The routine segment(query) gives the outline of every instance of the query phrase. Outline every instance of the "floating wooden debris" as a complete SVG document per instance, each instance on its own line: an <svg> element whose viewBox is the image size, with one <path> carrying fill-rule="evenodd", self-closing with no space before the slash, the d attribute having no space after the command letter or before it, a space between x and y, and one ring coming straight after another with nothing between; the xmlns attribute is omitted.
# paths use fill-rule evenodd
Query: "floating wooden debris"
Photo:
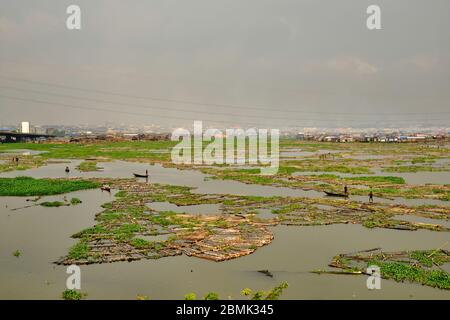
<svg viewBox="0 0 450 320"><path fill-rule="evenodd" d="M392 279L399 282L408 281L442 289L450 290L450 273L440 267L450 262L450 252L441 248L429 250L397 251L393 252L385 252L378 248L366 250L352 253L340 254L334 257L329 265L331 267L342 269L338 274L366 274L368 266L375 266L380 267L381 277L387 279ZM320 274L325 273L336 274L336 271L316 270L311 272Z"/></svg>
<svg viewBox="0 0 450 320"><path fill-rule="evenodd" d="M251 197L227 195L205 195L191 193L191 188L178 186L142 183L131 179L108 179L91 179L102 185L107 185L119 191L113 201L103 205L104 210L96 214L96 225L74 235L80 242L69 250L69 254L56 262L60 264L84 264L153 259L183 254L213 261L222 261L237 258L252 253L259 248L272 242L274 236L268 227L281 224L298 226L336 224L361 224L367 227L378 227L407 230L426 229L438 231L449 231L446 227L430 224L418 224L393 219L394 215L405 214L423 216L430 218L446 219L450 218L450 209L434 207L429 210L425 208L383 204L369 205L353 201L321 198L261 197ZM170 211L157 211L147 205L152 202L167 202L180 206L207 204L220 204L221 215L203 215L181 214ZM257 219L259 209L270 209L277 215L277 219ZM150 241L147 236L170 235L168 239L163 241Z"/></svg>

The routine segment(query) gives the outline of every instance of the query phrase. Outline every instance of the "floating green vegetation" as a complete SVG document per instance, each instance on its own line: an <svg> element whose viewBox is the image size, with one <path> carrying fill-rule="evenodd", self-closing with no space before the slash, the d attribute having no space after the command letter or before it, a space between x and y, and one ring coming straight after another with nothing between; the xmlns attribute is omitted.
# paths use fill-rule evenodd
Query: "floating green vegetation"
<svg viewBox="0 0 450 320"><path fill-rule="evenodd" d="M286 205L276 209L272 209L271 212L275 214L282 214L292 212L298 210L303 210L307 208L308 208L308 206L304 204L298 203L292 203L287 205Z"/></svg>
<svg viewBox="0 0 450 320"><path fill-rule="evenodd" d="M82 203L82 202L79 198L73 197L75 198L71 198L70 203L73 205L77 205Z"/></svg>
<svg viewBox="0 0 450 320"><path fill-rule="evenodd" d="M70 204L64 203L66 202L56 201L50 201L52 202L46 201L48 202L44 202L40 203L41 206L46 207L56 207L67 206Z"/></svg>
<svg viewBox="0 0 450 320"><path fill-rule="evenodd" d="M431 267L434 265L440 266L449 261L450 261L450 260L448 256L445 251L435 250L422 251L424 250L420 251L414 251L410 252L410 258L416 260L421 264L427 267Z"/></svg>
<svg viewBox="0 0 450 320"><path fill-rule="evenodd" d="M19 250L15 250L13 253L13 256L17 258L21 256L21 252Z"/></svg>
<svg viewBox="0 0 450 320"><path fill-rule="evenodd" d="M289 288L287 287L289 286L287 282L282 282L282 283L271 290L266 294L264 300L278 300L280 296L281 296L285 289Z"/></svg>
<svg viewBox="0 0 450 320"><path fill-rule="evenodd" d="M297 161L289 160L289 161L282 162L286 164L290 167L280 166L279 173L283 174L291 174L295 172L335 172L349 174L373 174L369 167L361 166L353 166L338 164L330 164L326 162L321 163L317 161Z"/></svg>
<svg viewBox="0 0 450 320"><path fill-rule="evenodd" d="M134 223L130 224L126 223L116 227L112 229L114 236L117 240L124 241L130 239L134 236L134 234L139 232L143 229L142 228L140 224Z"/></svg>
<svg viewBox="0 0 450 320"><path fill-rule="evenodd" d="M0 163L0 173L3 172L7 172L17 170L22 171L41 166L44 164L44 160L37 156L20 156L19 161L18 163L14 161L9 160L9 159L4 163Z"/></svg>
<svg viewBox="0 0 450 320"><path fill-rule="evenodd" d="M0 150L26 149L38 151L47 151L39 156L45 159L77 159L100 158L104 158L120 160L124 160L143 159L153 161L170 161L170 149L178 143L174 141L134 141L112 142L107 142L85 143L67 143L63 144L45 143L40 144L28 143L0 144Z"/></svg>
<svg viewBox="0 0 450 320"><path fill-rule="evenodd" d="M106 229L101 225L95 225L94 227L88 228L74 235L74 237L87 237L91 235L98 235L108 233L108 230Z"/></svg>
<svg viewBox="0 0 450 320"><path fill-rule="evenodd" d="M434 224L418 223L394 219L398 215L414 215L431 218L448 219L450 211L444 207L423 208L379 203L369 204L355 201L331 198L279 197L242 196L192 193L190 188L156 184L140 183L130 179L97 179L102 183L106 183L116 190L121 190L115 200L102 206L104 210L96 215L96 224L72 236L81 240L70 253L55 263L62 264L83 264L154 259L182 254L217 261L232 259L249 254L272 241L273 235L267 227L280 224L303 226L338 224L343 223L360 224L370 228L384 228L408 230L426 229L436 231L449 231L445 226ZM153 210L149 204L156 200L178 205L220 204L221 214L212 216ZM258 219L258 213L261 209L267 209L278 215L270 219ZM167 240L151 241L146 237L171 234Z"/></svg>
<svg viewBox="0 0 450 320"><path fill-rule="evenodd" d="M288 288L288 283L286 282L282 282L281 284L272 289L268 291L259 291L253 292L250 288L246 288L241 291L241 295L244 296L248 297L252 296L250 300L278 300L279 298L282 294L284 290Z"/></svg>
<svg viewBox="0 0 450 320"><path fill-rule="evenodd" d="M134 238L136 239L132 239L130 243L133 247L138 248L146 248L150 247L152 243L144 239L138 238Z"/></svg>
<svg viewBox="0 0 450 320"><path fill-rule="evenodd" d="M423 156L419 157L416 157L411 160L412 165L413 164L420 163L434 163L436 159L436 157L432 156Z"/></svg>
<svg viewBox="0 0 450 320"><path fill-rule="evenodd" d="M97 166L97 162L95 161L83 161L85 162L81 162L77 167L78 170L84 172L89 172L98 171L102 169L102 168Z"/></svg>
<svg viewBox="0 0 450 320"><path fill-rule="evenodd" d="M68 257L71 259L75 259L76 260L80 259L84 259L88 258L89 254L89 248L87 242L83 241L80 241L69 249Z"/></svg>
<svg viewBox="0 0 450 320"><path fill-rule="evenodd" d="M213 292L211 292L207 293L204 297L204 300L219 300L219 295L217 293Z"/></svg>
<svg viewBox="0 0 450 320"><path fill-rule="evenodd" d="M65 300L81 300L87 296L87 294L85 293L79 292L75 290L71 289L66 289L62 294L62 298Z"/></svg>
<svg viewBox="0 0 450 320"><path fill-rule="evenodd" d="M401 177L391 176L368 176L346 177L342 177L338 175L330 174L320 174L318 175L309 175L309 177L315 177L323 179L332 179L337 180L343 182L358 182L363 183L368 182L371 184L406 184L405 180Z"/></svg>
<svg viewBox="0 0 450 320"><path fill-rule="evenodd" d="M189 293L184 296L184 300L196 300L197 297L195 293Z"/></svg>
<svg viewBox="0 0 450 320"><path fill-rule="evenodd" d="M80 190L96 188L101 184L93 181L81 180L48 179L36 179L29 177L18 177L16 178L0 178L0 196L34 196L53 195L67 193Z"/></svg>
<svg viewBox="0 0 450 320"><path fill-rule="evenodd" d="M377 260L373 260L368 263L368 266L373 265L380 267L381 275L383 278L392 279L398 282L408 281L442 289L450 289L450 274L442 270L425 270L423 267L401 262L385 262Z"/></svg>
<svg viewBox="0 0 450 320"><path fill-rule="evenodd" d="M444 264L450 262L450 252L441 249L392 252L384 252L377 248L350 254L341 254L333 258L329 266L340 268L346 270L353 270L364 274L369 266L379 266L382 278L389 279L399 282L407 281L441 289L450 290L450 274L439 267Z"/></svg>
<svg viewBox="0 0 450 320"><path fill-rule="evenodd" d="M253 291L252 289L248 288L241 290L240 295L248 298L251 300L278 300L282 294L285 289L289 286L287 282L282 282L282 283L270 290L265 291L259 290L261 291ZM209 292L204 296L204 300L220 300L219 294L215 292ZM189 293L184 296L184 300L196 300L198 296L194 293Z"/></svg>
<svg viewBox="0 0 450 320"><path fill-rule="evenodd" d="M439 167L428 166L412 165L408 165L404 166L397 166L384 168L383 171L388 172L396 172L405 173L412 172L410 173L419 172L435 172L448 171L447 169Z"/></svg>
<svg viewBox="0 0 450 320"><path fill-rule="evenodd" d="M389 176L363 176L361 177L347 177L343 178L344 180L353 181L371 182L376 183L380 183L401 184L405 184L405 180L401 177Z"/></svg>
<svg viewBox="0 0 450 320"><path fill-rule="evenodd" d="M156 198L163 198L171 203L178 205L188 202L193 204L214 203L220 203L226 199L238 199L245 204L252 200L259 205L264 205L263 199L258 197L251 198L230 196L191 194L190 188L141 183L127 179L118 180L98 179L103 183L108 183L116 189L124 191L122 195L109 204L103 205L104 210L96 215L97 224L72 236L81 240L70 250L69 254L55 263L62 264L68 264L75 263L84 264L121 261L128 261L144 259L154 259L181 254L219 261L230 259L251 253L260 247L269 243L273 237L271 232L262 225L252 226L255 222L242 216L228 215L220 215L216 216L181 214L171 211L155 211L146 206ZM147 241L146 236L165 235L172 234L168 239L160 241ZM236 246L226 243L232 239L236 242ZM245 228L238 227L244 222L248 224ZM267 202L272 198L266 198Z"/></svg>
<svg viewBox="0 0 450 320"><path fill-rule="evenodd" d="M128 194L124 191L122 190L118 192L115 194L115 197L118 198L124 197Z"/></svg>
<svg viewBox="0 0 450 320"><path fill-rule="evenodd" d="M450 190L448 186L427 184L423 185L408 185L402 177L390 176L366 176L344 177L334 174L309 174L292 176L279 174L271 176L262 176L259 174L248 173L253 171L249 169L245 170L228 169L222 170L206 168L201 170L205 173L214 175L216 178L240 181L246 183L267 185L279 187L287 187L295 189L312 190L321 192L328 191L338 193L342 192L345 185L348 186L350 195L368 196L368 193L371 188L374 195L381 198L400 197L411 199L417 198L447 201L450 199ZM353 189L353 185L358 186Z"/></svg>

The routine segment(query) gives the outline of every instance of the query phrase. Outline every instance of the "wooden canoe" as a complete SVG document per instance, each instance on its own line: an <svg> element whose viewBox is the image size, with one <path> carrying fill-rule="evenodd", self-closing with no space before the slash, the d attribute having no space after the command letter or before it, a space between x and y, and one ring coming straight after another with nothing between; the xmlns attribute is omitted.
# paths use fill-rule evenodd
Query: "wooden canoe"
<svg viewBox="0 0 450 320"><path fill-rule="evenodd" d="M336 193L332 192L324 191L327 196L342 197L348 198L347 197L350 195L343 193Z"/></svg>
<svg viewBox="0 0 450 320"><path fill-rule="evenodd" d="M145 175L133 173L133 175L137 178L148 178L149 175Z"/></svg>

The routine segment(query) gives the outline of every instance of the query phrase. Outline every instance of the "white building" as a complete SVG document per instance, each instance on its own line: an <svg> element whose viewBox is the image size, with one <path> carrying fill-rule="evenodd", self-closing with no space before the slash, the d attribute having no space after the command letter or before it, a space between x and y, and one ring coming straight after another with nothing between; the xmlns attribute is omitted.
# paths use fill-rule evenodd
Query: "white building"
<svg viewBox="0 0 450 320"><path fill-rule="evenodd" d="M21 122L20 131L22 133L30 133L30 123L28 122Z"/></svg>

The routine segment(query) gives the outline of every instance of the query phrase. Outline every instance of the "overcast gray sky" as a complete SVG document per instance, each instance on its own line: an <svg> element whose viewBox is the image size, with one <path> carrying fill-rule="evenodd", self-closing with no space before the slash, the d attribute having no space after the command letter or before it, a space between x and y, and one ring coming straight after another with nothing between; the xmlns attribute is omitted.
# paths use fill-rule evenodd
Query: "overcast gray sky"
<svg viewBox="0 0 450 320"><path fill-rule="evenodd" d="M201 119L207 124L214 124L211 120L225 121L229 124L274 127L293 125L312 127L395 125L404 127L419 124L449 125L450 121L450 0L232 0L142 0L125 1L113 0L66 0L14 1L0 0L0 124L13 124L26 119L35 124L102 124L110 122L142 125L156 123L167 125L185 125ZM66 7L71 4L80 5L82 12L82 31L66 30ZM377 3L382 9L382 30L369 31L366 27L366 7Z"/></svg>

